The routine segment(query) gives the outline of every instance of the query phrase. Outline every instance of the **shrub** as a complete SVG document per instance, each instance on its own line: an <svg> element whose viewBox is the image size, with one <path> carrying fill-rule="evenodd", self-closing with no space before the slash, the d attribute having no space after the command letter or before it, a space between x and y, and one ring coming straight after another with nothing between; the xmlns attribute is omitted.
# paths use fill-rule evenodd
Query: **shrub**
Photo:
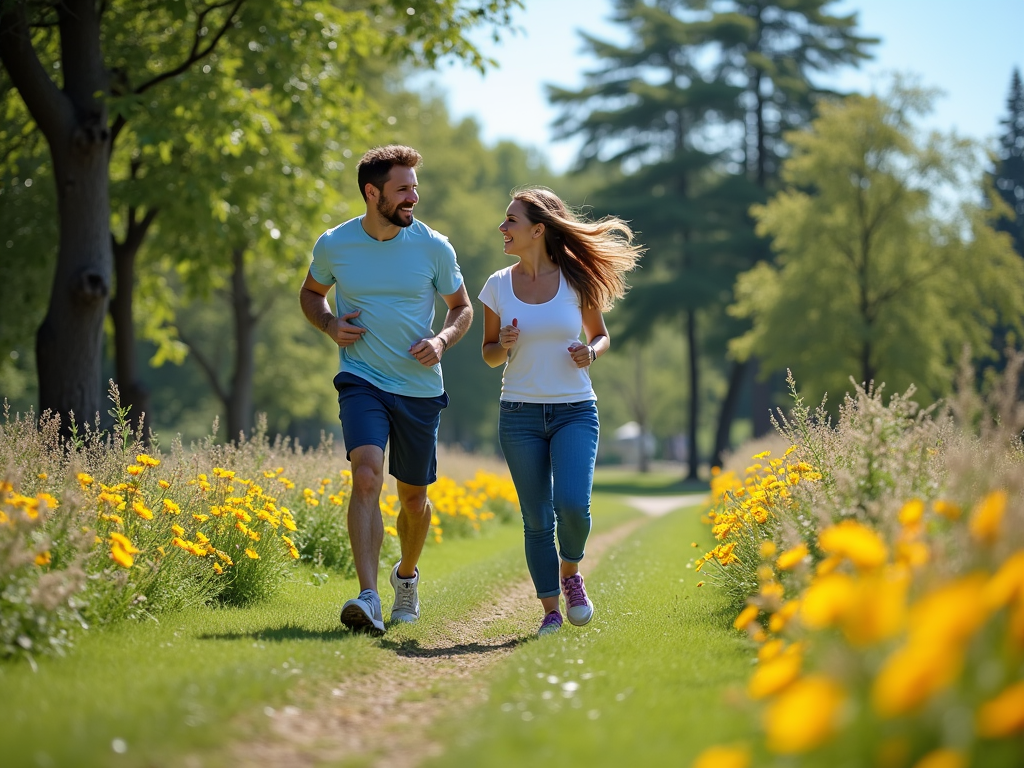
<svg viewBox="0 0 1024 768"><path fill-rule="evenodd" d="M1024 500L1023 408L1015 398L1022 357L1016 356L1003 381L986 403L962 383L958 398L946 408L921 412L909 392L883 403L881 391L860 388L845 400L835 424L803 407L798 397L792 415L779 423L780 432L793 443L790 461L801 458L822 474L819 482L796 483L786 503L771 506L770 525L733 527L729 534L749 540L743 574L755 567L756 578L727 575L739 563L717 564L728 588L747 587L746 604L733 623L757 644L758 663L747 687L751 713L759 713L766 740L752 755L768 752L798 758L897 768L928 765L1009 767L1024 764ZM726 508L737 499L732 479L722 495Z"/></svg>

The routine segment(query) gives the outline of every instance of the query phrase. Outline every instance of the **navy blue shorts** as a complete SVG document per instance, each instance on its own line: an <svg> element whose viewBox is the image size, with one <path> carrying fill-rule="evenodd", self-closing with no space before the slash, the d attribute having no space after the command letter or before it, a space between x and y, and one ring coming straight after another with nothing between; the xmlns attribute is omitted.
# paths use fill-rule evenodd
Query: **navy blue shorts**
<svg viewBox="0 0 1024 768"><path fill-rule="evenodd" d="M436 445L441 410L448 406L449 399L447 394L429 398L409 397L387 392L356 375L342 372L335 377L334 384L339 394L339 413L348 458L354 448L372 444L384 450L390 438L389 473L400 481L413 486L426 486L436 481Z"/></svg>

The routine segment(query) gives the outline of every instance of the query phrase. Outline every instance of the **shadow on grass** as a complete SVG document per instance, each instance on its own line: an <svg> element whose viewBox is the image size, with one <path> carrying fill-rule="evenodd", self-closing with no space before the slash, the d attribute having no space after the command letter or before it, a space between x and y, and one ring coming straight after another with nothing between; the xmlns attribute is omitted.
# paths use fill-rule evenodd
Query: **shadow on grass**
<svg viewBox="0 0 1024 768"><path fill-rule="evenodd" d="M515 648L530 638L513 638L500 643L490 644L473 642L469 643L460 643L444 647L421 647L418 640L410 639L398 642L386 640L381 640L381 648L394 651L396 655L411 658L440 658L493 653L498 651Z"/></svg>
<svg viewBox="0 0 1024 768"><path fill-rule="evenodd" d="M341 627L324 630L315 630L305 627L288 624L283 626L247 632L208 633L197 636L201 640L252 640L278 642L311 640L318 641L333 641L340 640L353 636L350 631Z"/></svg>

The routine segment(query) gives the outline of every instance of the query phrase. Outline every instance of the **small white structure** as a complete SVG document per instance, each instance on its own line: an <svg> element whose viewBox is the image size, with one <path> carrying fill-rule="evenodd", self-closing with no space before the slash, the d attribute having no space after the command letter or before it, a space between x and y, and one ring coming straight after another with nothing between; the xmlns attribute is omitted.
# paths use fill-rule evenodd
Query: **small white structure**
<svg viewBox="0 0 1024 768"><path fill-rule="evenodd" d="M653 435L648 432L641 434L641 426L636 421L629 421L614 430L615 442L614 450L626 464L640 465L642 457L648 459L653 458L656 447L656 441Z"/></svg>

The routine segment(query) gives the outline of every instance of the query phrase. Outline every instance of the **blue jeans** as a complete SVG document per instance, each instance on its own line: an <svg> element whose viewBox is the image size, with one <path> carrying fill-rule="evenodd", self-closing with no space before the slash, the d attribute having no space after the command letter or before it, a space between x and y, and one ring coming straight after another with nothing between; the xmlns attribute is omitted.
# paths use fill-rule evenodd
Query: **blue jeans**
<svg viewBox="0 0 1024 768"><path fill-rule="evenodd" d="M560 594L559 557L566 562L581 562L591 526L590 504L599 433L599 418L595 400L544 404L500 401L499 441L519 497L524 523L526 561L539 598L551 597ZM558 551L555 545L556 521L557 526Z"/></svg>

